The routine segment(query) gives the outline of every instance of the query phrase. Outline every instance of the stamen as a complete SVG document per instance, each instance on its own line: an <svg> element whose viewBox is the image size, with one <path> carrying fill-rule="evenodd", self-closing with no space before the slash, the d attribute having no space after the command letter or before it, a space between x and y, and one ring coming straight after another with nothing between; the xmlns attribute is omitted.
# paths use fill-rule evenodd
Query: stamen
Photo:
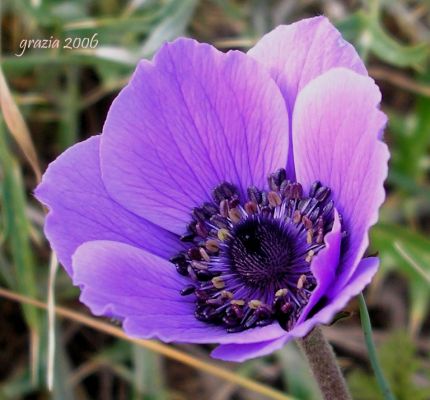
<svg viewBox="0 0 430 400"><path fill-rule="evenodd" d="M238 208L236 207L231 209L230 208L228 215L231 221L236 224L237 223L241 220L241 214Z"/></svg>
<svg viewBox="0 0 430 400"><path fill-rule="evenodd" d="M270 206L273 207L273 208L278 206L281 205L282 201L282 200L278 193L272 191L268 193L268 201Z"/></svg>
<svg viewBox="0 0 430 400"><path fill-rule="evenodd" d="M260 300L254 299L252 300L251 300L248 304L251 309L255 309L259 308L262 304L262 302Z"/></svg>
<svg viewBox="0 0 430 400"><path fill-rule="evenodd" d="M199 248L199 252L201 257L207 262L211 261L210 260L210 258L208 254L205 250L204 248Z"/></svg>
<svg viewBox="0 0 430 400"><path fill-rule="evenodd" d="M213 286L217 289L223 289L225 286L225 284L222 278L218 276L213 278L212 281Z"/></svg>
<svg viewBox="0 0 430 400"><path fill-rule="evenodd" d="M311 262L313 257L315 253L314 250L310 250L307 254L306 259L305 257L305 261L309 263Z"/></svg>
<svg viewBox="0 0 430 400"><path fill-rule="evenodd" d="M252 201L250 201L246 203L244 208L248 215L252 215L257 213L258 209L258 205L254 202Z"/></svg>
<svg viewBox="0 0 430 400"><path fill-rule="evenodd" d="M226 229L223 228L218 231L218 237L221 241L225 242L227 240L231 237L230 232Z"/></svg>
<svg viewBox="0 0 430 400"><path fill-rule="evenodd" d="M306 275L302 274L299 278L297 282L297 289L302 289L304 286L306 282Z"/></svg>
<svg viewBox="0 0 430 400"><path fill-rule="evenodd" d="M182 289L180 293L182 296L186 296L195 292L195 286L193 285L188 285Z"/></svg>
<svg viewBox="0 0 430 400"><path fill-rule="evenodd" d="M210 252L211 253L217 253L219 250L218 241L213 239L208 239L205 244L206 250Z"/></svg>
<svg viewBox="0 0 430 400"><path fill-rule="evenodd" d="M287 295L288 291L288 289L286 288L281 288L283 289L279 289L275 294L276 297L283 297Z"/></svg>
<svg viewBox="0 0 430 400"><path fill-rule="evenodd" d="M204 322L223 326L229 332L238 332L255 327L268 325L276 321L286 330L290 330L295 324L317 284L310 267L313 259L324 246L324 238L334 223L334 202L330 200L331 190L319 182L313 183L306 197L300 183L287 181L285 169L280 169L268 176L268 191L252 186L247 188L247 199L241 199L234 185L225 181L212 190L213 200L193 209L191 213L192 221L187 225L186 233L179 238L185 243L190 243L188 249L170 258L178 273L190 279L190 283L179 292L183 296L195 295L195 317ZM348 234L343 231L342 238Z"/></svg>

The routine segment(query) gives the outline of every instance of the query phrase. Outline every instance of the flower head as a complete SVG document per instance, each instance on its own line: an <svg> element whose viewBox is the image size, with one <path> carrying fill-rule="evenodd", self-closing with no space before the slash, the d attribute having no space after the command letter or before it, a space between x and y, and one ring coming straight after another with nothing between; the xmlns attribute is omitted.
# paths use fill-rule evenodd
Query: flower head
<svg viewBox="0 0 430 400"><path fill-rule="evenodd" d="M377 258L362 258L368 244L368 230L375 222L384 197L383 183L387 173L388 149L381 139L386 117L379 109L380 93L355 51L323 16L279 27L262 38L247 54L236 51L222 53L208 45L184 38L163 46L151 61L141 61L127 87L123 89L111 106L102 134L72 147L50 165L35 195L50 208L44 231L67 272L82 290L81 299L97 315L110 315L122 321L124 330L132 336L168 341L221 344L212 354L216 357L237 361L269 353L292 338L306 335L316 324L326 323L369 283L378 266Z"/></svg>

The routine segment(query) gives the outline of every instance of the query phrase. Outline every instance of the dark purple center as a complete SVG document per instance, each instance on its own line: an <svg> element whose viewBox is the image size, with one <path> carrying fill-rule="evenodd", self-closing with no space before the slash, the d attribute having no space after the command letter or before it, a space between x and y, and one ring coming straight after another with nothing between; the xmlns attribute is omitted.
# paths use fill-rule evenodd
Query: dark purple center
<svg viewBox="0 0 430 400"><path fill-rule="evenodd" d="M280 284L285 278L289 271L289 266L292 255L294 244L286 231L279 222L271 218L255 216L251 216L233 228L232 237L228 244L228 256L230 260L231 269L238 274L245 284L251 287L262 288L272 284Z"/></svg>
<svg viewBox="0 0 430 400"><path fill-rule="evenodd" d="M192 220L181 240L191 243L188 251L179 253L171 259L179 274L189 277L190 283L181 291L182 295L194 295L196 300L195 317L202 321L223 326L229 332L236 332L278 321L284 329L289 330L296 322L316 286L316 282L310 268L312 259L324 246L324 235L333 228L334 206L330 196L330 189L315 181L308 194L304 196L302 187L299 183L287 181L285 169L280 169L269 176L269 190L265 191L254 187L248 188L247 201L241 201L240 196L234 185L225 182L213 189L213 201L196 208L192 211Z"/></svg>

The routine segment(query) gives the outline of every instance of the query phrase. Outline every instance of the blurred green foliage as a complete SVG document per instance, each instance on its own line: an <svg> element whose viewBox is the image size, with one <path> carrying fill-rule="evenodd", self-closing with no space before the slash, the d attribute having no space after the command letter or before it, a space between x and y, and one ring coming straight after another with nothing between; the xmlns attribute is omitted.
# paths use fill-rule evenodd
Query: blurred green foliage
<svg viewBox="0 0 430 400"><path fill-rule="evenodd" d="M334 21L347 39L354 43L382 90L384 111L390 116L390 122L385 136L391 150L391 167L387 183L387 200L381 212L380 222L371 233L371 251L378 251L383 267L371 292L373 300L369 306L380 307L378 292L392 290L390 283L393 277L401 282L406 298L400 300L408 318L402 324L408 335L391 335L392 328L381 323L380 334L389 339L381 348L381 359L399 399L422 399L430 397L428 390L415 387L417 379L428 385L428 373L422 374L423 367L429 369L416 350L416 343L427 339L430 298L429 283L426 279L430 274L430 157L430 3L426 1L393 0L367 1L197 0L93 0L3 0L2 5L2 67L20 108L28 123L40 159L44 166L63 150L74 143L100 131L108 107L115 93L125 85L138 60L152 55L164 41L186 34L214 44L223 50L233 47L247 50L260 36L280 23L289 23L301 18L324 13ZM175 368L157 355L120 341L107 340L70 324L58 323L56 327L57 344L53 399L124 398L119 395L138 399L190 398L201 389L222 393L216 398L248 398L248 393L215 384L201 375ZM0 145L1 186L0 285L30 296L44 298L47 291L49 248L42 235L43 211L30 195L35 183L23 158L1 120ZM42 399L48 397L44 388L46 371L47 327L44 314L26 305L23 309L23 319L32 333L33 355L28 361L23 354L7 353L16 357L1 375L0 398L17 399L32 395ZM244 375L265 380L300 399L315 399L318 395L303 361L294 346L288 346L275 356L242 365L238 372ZM95 38L99 43L94 49L28 49L18 58L22 39L52 37L64 42L65 38ZM350 383L358 399L378 399L378 393L372 379L357 369L358 361L346 369L352 370ZM78 293L61 270L54 287L58 302L75 302ZM206 356L206 350L194 346L193 353Z"/></svg>
<svg viewBox="0 0 430 400"><path fill-rule="evenodd" d="M380 360L386 376L391 385L394 394L397 400L427 400L430 396L430 384L416 383L420 375L428 374L428 370L423 362L416 357L416 347L410 336L402 332L394 332L388 337L386 342L381 347L379 353ZM383 396L379 392L375 379L371 374L356 370L350 375L348 381L356 400L383 400Z"/></svg>

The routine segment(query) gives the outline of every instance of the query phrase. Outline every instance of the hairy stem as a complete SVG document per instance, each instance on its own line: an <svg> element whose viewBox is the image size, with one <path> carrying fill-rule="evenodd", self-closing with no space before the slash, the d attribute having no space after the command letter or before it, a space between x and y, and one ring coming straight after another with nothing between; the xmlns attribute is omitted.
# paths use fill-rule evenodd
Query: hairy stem
<svg viewBox="0 0 430 400"><path fill-rule="evenodd" d="M316 327L305 337L299 340L300 347L307 358L313 374L319 386L321 392L325 400L350 400L352 399L349 393L346 383L338 365L336 359L333 349L324 336L320 327Z"/></svg>

